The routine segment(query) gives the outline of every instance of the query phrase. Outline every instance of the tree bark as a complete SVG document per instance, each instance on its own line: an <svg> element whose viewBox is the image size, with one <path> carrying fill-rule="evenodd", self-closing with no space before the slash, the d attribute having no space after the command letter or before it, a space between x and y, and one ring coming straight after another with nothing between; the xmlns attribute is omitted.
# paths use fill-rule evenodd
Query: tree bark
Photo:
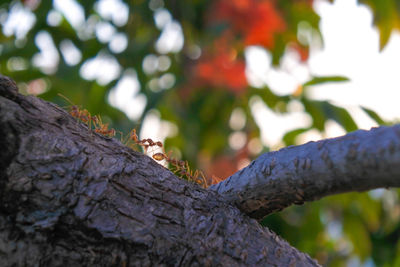
<svg viewBox="0 0 400 267"><path fill-rule="evenodd" d="M353 191L363 191L383 187L400 187L400 124L395 126L374 128L369 131L359 130L337 138L328 139L316 142L310 142L304 145L287 147L276 152L266 153L254 161L247 167L236 173L227 179L210 188L225 197L226 201L235 205L243 212L256 219L262 218L272 212L281 210L294 204L302 204L306 201L313 201L329 195Z"/></svg>
<svg viewBox="0 0 400 267"><path fill-rule="evenodd" d="M314 266L319 265L307 255L300 252L269 230L260 226L257 221L249 217L214 191L203 189L196 185L178 178L169 171L146 156L130 149L114 139L107 138L90 131L65 111L52 104L31 96L20 95L14 82L8 78L0 76L0 251L0 266L151 266L155 265L178 266L212 266L216 265L237 266Z"/></svg>

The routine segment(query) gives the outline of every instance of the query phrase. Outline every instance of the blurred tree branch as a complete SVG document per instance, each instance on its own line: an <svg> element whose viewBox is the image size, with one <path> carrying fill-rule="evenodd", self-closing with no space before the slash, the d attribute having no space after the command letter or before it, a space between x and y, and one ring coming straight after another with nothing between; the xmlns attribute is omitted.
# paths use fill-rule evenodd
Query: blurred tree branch
<svg viewBox="0 0 400 267"><path fill-rule="evenodd" d="M249 216L260 219L272 212L281 210L294 204L301 204L307 201L313 201L325 196L354 191L364 191L377 188L400 187L400 124L395 126L374 128L369 131L359 130L337 138L323 140L316 142L310 142L304 145L288 147L275 152L266 153L254 161L248 166L217 185L213 185L210 189L214 190L225 197L229 202L233 203Z"/></svg>

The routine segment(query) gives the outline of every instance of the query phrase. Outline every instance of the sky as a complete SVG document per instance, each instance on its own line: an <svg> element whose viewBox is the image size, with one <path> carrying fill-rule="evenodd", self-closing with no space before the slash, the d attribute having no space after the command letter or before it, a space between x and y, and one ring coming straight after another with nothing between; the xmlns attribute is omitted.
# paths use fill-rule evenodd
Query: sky
<svg viewBox="0 0 400 267"><path fill-rule="evenodd" d="M313 53L309 63L312 72L319 75L324 75L333 73L349 77L351 82L338 85L330 85L323 88L315 88L314 95L318 98L328 98L349 106L362 105L373 109L388 120L400 119L400 109L397 104L400 97L400 77L398 73L400 65L400 35L396 31L392 36L387 46L379 53L379 38L378 31L372 27L372 15L366 6L356 4L356 0L336 0L334 6L322 1L316 5L316 10L321 16L321 27L324 38L324 47L322 51ZM338 92L332 87L339 87Z"/></svg>

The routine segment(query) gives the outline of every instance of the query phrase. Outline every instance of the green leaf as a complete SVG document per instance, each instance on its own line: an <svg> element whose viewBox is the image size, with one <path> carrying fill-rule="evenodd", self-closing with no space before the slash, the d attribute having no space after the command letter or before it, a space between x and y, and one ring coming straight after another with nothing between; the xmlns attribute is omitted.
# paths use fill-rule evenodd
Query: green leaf
<svg viewBox="0 0 400 267"><path fill-rule="evenodd" d="M303 98L301 100L304 106L306 112L311 116L313 120L313 125L311 126L321 131L325 130L325 126L324 124L326 120L326 116L325 116L321 106L321 103L318 101L311 101L307 99Z"/></svg>
<svg viewBox="0 0 400 267"><path fill-rule="evenodd" d="M354 252L363 260L364 260L370 255L372 246L370 237L368 232L365 226L360 218L351 214L345 214L343 222L344 226L344 231L346 235L351 241L353 245Z"/></svg>
<svg viewBox="0 0 400 267"><path fill-rule="evenodd" d="M356 124L351 116L347 111L346 109L333 105L328 102L324 101L326 102L323 102L323 106L325 113L325 114L328 118L332 119L344 127L346 131L350 132L353 131L357 130L358 128Z"/></svg>
<svg viewBox="0 0 400 267"><path fill-rule="evenodd" d="M373 20L374 24L378 29L380 36L380 50L381 52L388 42L392 33L394 29L400 29L400 15L399 9L400 5L398 0L359 0L359 2L368 5L371 9L373 16Z"/></svg>
<svg viewBox="0 0 400 267"><path fill-rule="evenodd" d="M361 107L363 111L367 113L368 116L376 122L381 125L383 125L387 124L376 112L370 109L363 107Z"/></svg>
<svg viewBox="0 0 400 267"><path fill-rule="evenodd" d="M331 104L327 101L322 101L308 100L303 97L301 100L304 105L306 112L312 116L313 120L313 127L321 131L325 129L325 123L328 119L332 119L341 125L347 132L353 131L358 129L357 125L351 116L346 109Z"/></svg>
<svg viewBox="0 0 400 267"><path fill-rule="evenodd" d="M260 96L265 103L268 107L275 111L281 112L285 112L286 110L286 103L288 103L290 99L287 95L281 96L275 94L266 86L262 88L254 88L250 87L249 90L249 96L251 96L255 95Z"/></svg>
<svg viewBox="0 0 400 267"><path fill-rule="evenodd" d="M299 128L288 132L284 135L283 140L284 141L286 145L295 145L295 138L299 135L305 132L306 132L312 128Z"/></svg>
<svg viewBox="0 0 400 267"><path fill-rule="evenodd" d="M331 82L345 82L350 80L346 77L340 76L324 76L322 77L315 77L309 81L304 84L303 86L308 86L321 84Z"/></svg>

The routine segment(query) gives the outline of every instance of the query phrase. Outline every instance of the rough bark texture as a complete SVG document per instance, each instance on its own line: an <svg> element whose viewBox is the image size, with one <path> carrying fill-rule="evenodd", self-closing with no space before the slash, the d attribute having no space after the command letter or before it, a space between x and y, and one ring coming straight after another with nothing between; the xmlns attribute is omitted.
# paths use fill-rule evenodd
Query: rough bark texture
<svg viewBox="0 0 400 267"><path fill-rule="evenodd" d="M276 152L266 153L255 160L247 167L220 183L209 188L226 197L227 201L234 204L251 217L259 219L272 212L280 210L294 204L301 204L306 201L312 201L328 195L354 191L363 191L383 187L400 187L400 124L395 126L374 128L369 131L359 130L341 137L308 143L300 146L287 147Z"/></svg>
<svg viewBox="0 0 400 267"><path fill-rule="evenodd" d="M318 264L308 256L298 251L272 232L260 226L257 221L248 217L237 208L228 203L214 191L206 190L178 178L150 158L121 145L118 141L92 133L63 110L51 104L34 97L18 95L16 85L6 77L0 78L0 266L151 266L155 265L178 266L212 266L216 265L233 266L314 266Z"/></svg>

